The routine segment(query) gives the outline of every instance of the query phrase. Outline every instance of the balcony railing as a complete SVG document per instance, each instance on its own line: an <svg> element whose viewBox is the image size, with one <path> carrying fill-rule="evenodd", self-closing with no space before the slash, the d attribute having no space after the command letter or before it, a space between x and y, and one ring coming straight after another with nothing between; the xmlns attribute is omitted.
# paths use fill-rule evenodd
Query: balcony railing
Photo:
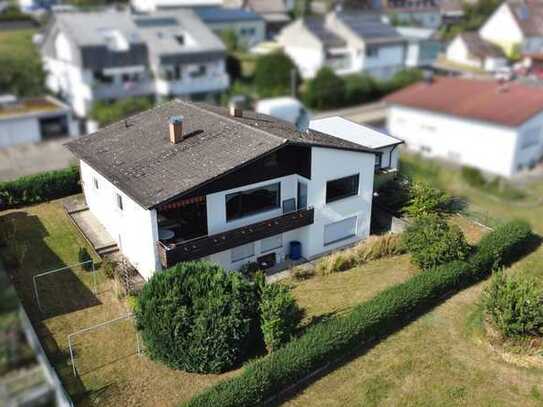
<svg viewBox="0 0 543 407"><path fill-rule="evenodd" d="M166 268L170 267L180 262L197 259L242 245L312 224L314 220L314 212L313 208L308 208L282 215L271 219L221 233L209 236L200 237L187 241L176 243L168 243L158 242L159 255L162 266Z"/></svg>

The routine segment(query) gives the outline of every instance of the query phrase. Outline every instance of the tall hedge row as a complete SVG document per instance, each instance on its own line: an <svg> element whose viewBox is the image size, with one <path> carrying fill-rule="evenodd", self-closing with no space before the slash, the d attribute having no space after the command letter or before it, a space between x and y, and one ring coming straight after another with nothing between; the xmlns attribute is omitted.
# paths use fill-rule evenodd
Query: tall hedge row
<svg viewBox="0 0 543 407"><path fill-rule="evenodd" d="M12 181L0 182L0 209L5 208L13 207L41 202L59 198L81 192L79 168L74 165L65 169L45 172L30 176L21 177Z"/></svg>
<svg viewBox="0 0 543 407"><path fill-rule="evenodd" d="M248 365L240 376L224 381L200 394L186 404L188 406L243 406L260 404L293 383L340 357L349 354L354 349L359 349L361 345L393 331L412 318L438 303L443 296L456 291L482 278L489 273L492 266L502 264L514 260L517 249L531 237L530 227L525 223L516 221L502 226L483 239L474 257L467 261L457 261L446 264L424 273L420 273L407 281L385 290L370 300L354 308L351 313L343 317L334 318L308 329L304 335L290 342L277 351Z"/></svg>

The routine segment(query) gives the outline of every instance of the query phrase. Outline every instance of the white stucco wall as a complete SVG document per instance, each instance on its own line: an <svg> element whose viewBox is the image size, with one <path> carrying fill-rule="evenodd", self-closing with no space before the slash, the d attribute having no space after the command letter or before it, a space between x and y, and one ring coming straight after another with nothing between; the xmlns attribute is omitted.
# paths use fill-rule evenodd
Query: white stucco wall
<svg viewBox="0 0 543 407"><path fill-rule="evenodd" d="M375 56L369 56L362 54L362 70L367 72L369 74L378 79L388 79L404 67L405 61L405 48L404 44L396 44L392 45L382 45L376 46L378 51Z"/></svg>
<svg viewBox="0 0 543 407"><path fill-rule="evenodd" d="M540 113L529 120L517 129L518 133L514 165L515 170L518 171L532 167L535 163L540 162L543 157L543 113Z"/></svg>
<svg viewBox="0 0 543 407"><path fill-rule="evenodd" d="M39 124L38 120L35 117L25 118L6 119L0 120L0 148L3 148L18 144L31 143L39 142L41 139Z"/></svg>
<svg viewBox="0 0 543 407"><path fill-rule="evenodd" d="M158 239L157 219L155 210L148 210L142 207L103 177L87 164L81 160L81 177L83 189L89 209L117 243L121 252L140 273L146 279L150 278L153 273L161 269L159 262L156 243ZM116 193L122 197L123 205L123 211L118 208L116 198ZM94 186L94 178L98 179L99 189Z"/></svg>
<svg viewBox="0 0 543 407"><path fill-rule="evenodd" d="M482 38L490 42L506 48L514 44L519 44L523 42L524 38L523 34L518 25L508 5L504 2L487 20L484 25L480 28L479 33Z"/></svg>
<svg viewBox="0 0 543 407"><path fill-rule="evenodd" d="M508 177L514 174L515 170L517 135L516 129L479 121L465 119L437 113L393 105L388 107L387 114L387 127L391 135L405 141L408 148L415 151L419 151L430 157L441 157L460 164L472 166L488 172Z"/></svg>
<svg viewBox="0 0 543 407"><path fill-rule="evenodd" d="M449 61L460 64L477 68L483 68L483 61L477 58L472 57L469 53L468 49L463 39L459 35L448 45L446 52L446 57Z"/></svg>

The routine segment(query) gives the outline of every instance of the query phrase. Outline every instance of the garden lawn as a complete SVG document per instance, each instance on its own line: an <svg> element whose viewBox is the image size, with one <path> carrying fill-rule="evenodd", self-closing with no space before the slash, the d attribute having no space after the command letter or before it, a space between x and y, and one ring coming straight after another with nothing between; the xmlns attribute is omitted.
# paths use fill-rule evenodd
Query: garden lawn
<svg viewBox="0 0 543 407"><path fill-rule="evenodd" d="M502 353L490 346L484 335L482 311L479 304L481 293L489 281L484 281L455 295L430 312L374 346L365 353L318 379L285 404L291 406L491 406L543 406L543 357L540 364L527 364L523 357ZM402 152L403 170L408 169L410 175L430 182L438 187L467 200L466 213L486 223L497 223L517 218L528 220L536 232L543 236L543 206L537 203L537 196L543 196L543 180L530 183L522 188L529 196L520 200L506 200L494 195L468 186L461 177L459 170L440 166L416 156L407 156ZM543 280L543 246L513 265L507 272L528 275ZM475 242L483 230L467 222L465 218L454 216L450 221L460 225L471 243ZM314 298L312 307L317 310L320 298ZM401 262L392 262L391 266L402 268ZM318 312L327 313L324 305ZM350 301L344 298L339 304Z"/></svg>
<svg viewBox="0 0 543 407"><path fill-rule="evenodd" d="M0 56L15 56L26 59L28 61L35 60L33 61L39 60L39 55L32 41L32 36L37 33L37 30L29 29L23 29L25 30L0 31Z"/></svg>
<svg viewBox="0 0 543 407"><path fill-rule="evenodd" d="M15 224L16 234L6 248L0 248L0 254L7 264L8 271L41 339L43 345L70 395L77 405L90 406L174 406L219 380L237 372L235 371L222 375L199 375L175 371L138 355L134 325L131 320L124 320L94 332L75 337L75 356L79 377L74 378L69 361L67 336L74 331L125 315L130 312L129 308L115 297L111 282L98 271L98 291L96 295L91 291L92 281L89 273L76 268L38 280L38 286L45 313L40 313L33 298L32 276L41 272L78 263L79 248L86 245L64 213L61 200L59 200L25 208L0 212L0 222L8 219ZM17 244L22 243L29 247L21 267L15 267L10 259Z"/></svg>

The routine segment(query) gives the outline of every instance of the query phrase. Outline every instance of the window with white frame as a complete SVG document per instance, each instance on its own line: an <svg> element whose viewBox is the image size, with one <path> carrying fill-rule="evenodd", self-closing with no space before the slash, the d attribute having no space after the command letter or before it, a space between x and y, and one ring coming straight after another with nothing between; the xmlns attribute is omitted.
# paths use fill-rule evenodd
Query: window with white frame
<svg viewBox="0 0 543 407"><path fill-rule="evenodd" d="M254 255L255 251L255 247L254 242L253 242L231 249L231 262L233 263L246 259L250 258Z"/></svg>
<svg viewBox="0 0 543 407"><path fill-rule="evenodd" d="M343 220L325 225L324 230L324 245L332 244L355 236L356 232L357 216L344 219Z"/></svg>
<svg viewBox="0 0 543 407"><path fill-rule="evenodd" d="M270 251L281 248L283 245L283 243L282 234L274 236L261 240L261 251L262 253Z"/></svg>

